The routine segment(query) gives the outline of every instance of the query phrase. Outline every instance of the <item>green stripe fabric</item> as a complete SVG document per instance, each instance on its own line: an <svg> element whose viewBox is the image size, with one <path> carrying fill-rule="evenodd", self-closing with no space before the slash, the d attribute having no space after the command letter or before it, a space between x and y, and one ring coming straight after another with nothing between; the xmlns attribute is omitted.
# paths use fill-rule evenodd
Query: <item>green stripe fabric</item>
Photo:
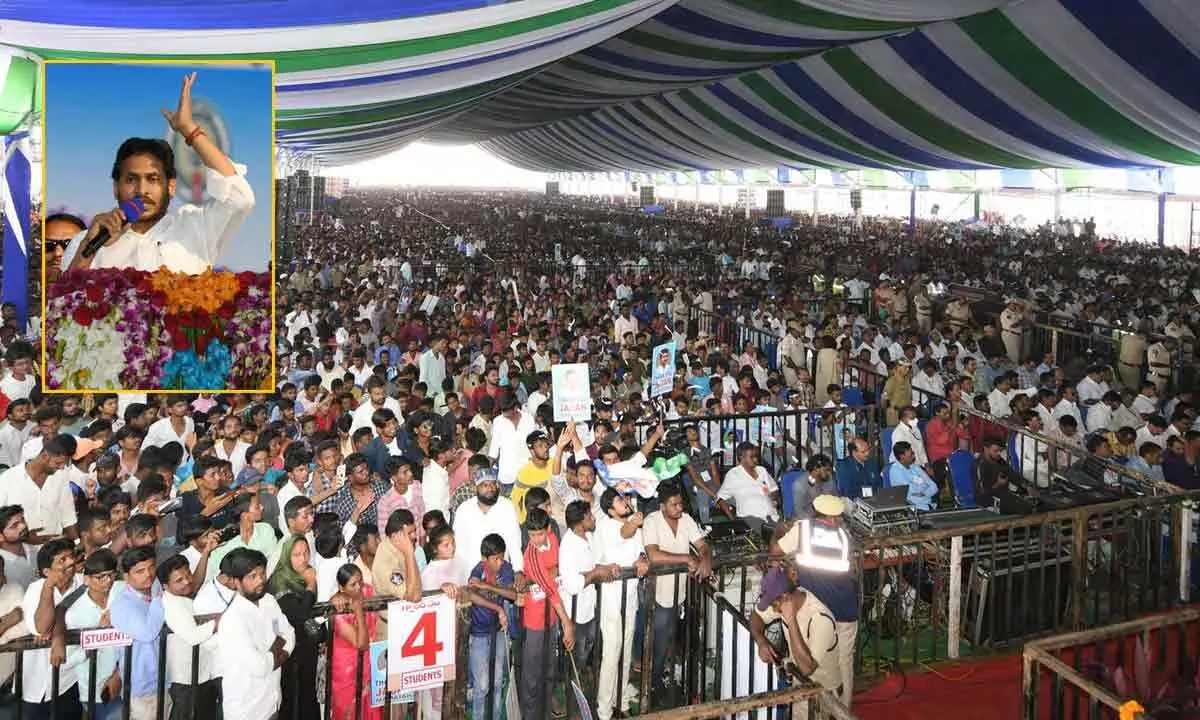
<svg viewBox="0 0 1200 720"><path fill-rule="evenodd" d="M1036 162L979 141L938 118L902 94L873 70L848 48L841 48L824 54L823 58L846 82L880 111L911 132L958 155L973 158L985 163L1005 167L1024 168L1037 166Z"/></svg>
<svg viewBox="0 0 1200 720"><path fill-rule="evenodd" d="M1003 12L996 10L960 21L959 25L979 46L1042 99L1076 122L1117 144L1139 153L1177 164L1200 164L1200 154L1180 148L1147 131L1118 112L1065 72L1019 30Z"/></svg>

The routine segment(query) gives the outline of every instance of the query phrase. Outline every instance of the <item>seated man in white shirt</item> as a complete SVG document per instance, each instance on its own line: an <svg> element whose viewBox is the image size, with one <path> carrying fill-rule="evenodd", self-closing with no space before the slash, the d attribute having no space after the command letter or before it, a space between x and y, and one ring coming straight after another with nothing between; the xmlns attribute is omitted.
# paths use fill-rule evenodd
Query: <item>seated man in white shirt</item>
<svg viewBox="0 0 1200 720"><path fill-rule="evenodd" d="M744 441L737 448L739 464L727 471L717 495L717 509L731 517L739 517L754 530L760 529L763 524L778 521L779 494L777 485L766 469L758 464L758 446Z"/></svg>
<svg viewBox="0 0 1200 720"><path fill-rule="evenodd" d="M254 192L244 178L246 167L235 165L192 118L191 90L197 75L193 73L185 78L176 112L163 112L171 128L196 152L206 168L206 200L203 205L185 204L168 213L176 191L176 161L171 145L161 139L129 138L118 148L112 174L113 191L118 207L94 217L88 230L77 234L63 254L62 268L132 268L151 272L163 266L175 272L201 274L213 266L255 206ZM142 212L132 223L120 206L136 198L142 202ZM101 247L89 252L89 245L103 232L109 237Z"/></svg>

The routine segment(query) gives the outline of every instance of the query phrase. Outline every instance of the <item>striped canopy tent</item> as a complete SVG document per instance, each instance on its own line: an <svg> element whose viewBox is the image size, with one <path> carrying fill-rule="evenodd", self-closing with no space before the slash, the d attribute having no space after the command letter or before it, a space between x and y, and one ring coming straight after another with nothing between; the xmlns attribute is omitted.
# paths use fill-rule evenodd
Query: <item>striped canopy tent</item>
<svg viewBox="0 0 1200 720"><path fill-rule="evenodd" d="M1200 7L1195 0L524 0L501 3L476 0L358 0L354 2L239 0L213 4L138 3L135 13L115 0L9 0L0 10L5 39L47 58L163 57L160 47L179 57L275 58L278 71L279 141L288 148L317 156L324 165L343 165L379 156L414 140L475 141L518 166L547 171L670 170L746 167L925 169L1144 167L1200 165Z"/></svg>

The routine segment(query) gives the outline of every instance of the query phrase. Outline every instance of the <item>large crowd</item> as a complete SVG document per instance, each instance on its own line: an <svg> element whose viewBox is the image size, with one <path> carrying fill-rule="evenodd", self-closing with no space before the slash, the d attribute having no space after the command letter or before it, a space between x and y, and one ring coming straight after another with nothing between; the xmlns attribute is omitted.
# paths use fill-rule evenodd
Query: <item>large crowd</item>
<svg viewBox="0 0 1200 720"><path fill-rule="evenodd" d="M372 642L387 639L387 612L372 600L445 592L464 612L471 717L566 715L573 708L551 687L578 673L601 720L628 713L640 695L630 679L648 673L654 707L679 704L680 629L690 585L712 574L711 527L734 522L778 552L795 553L814 526L844 533L848 502L884 485L907 486L907 501L921 511L965 503L950 476L949 458L958 451L976 455L971 502L982 505L1005 493L1035 494L1084 455L1118 461L1148 481L1200 489L1200 424L1179 368L1190 361L1200 312L1193 296L1199 261L1176 251L1110 241L1060 225L1031 230L828 217L779 229L710 208L680 207L658 217L596 199L544 199L528 195L382 191L350 195L312 224L286 224L277 270L278 385L258 393L168 395L42 394L36 328L20 328L4 308L0 396L0 643L32 635L41 644L22 654L19 695L29 717L77 717L94 700L98 717L154 718L163 683L170 717L279 718L382 718L356 668ZM840 568L784 565L765 575L750 625L761 655L851 700L859 604L852 574ZM1056 322L1083 334L1121 332L1120 359L1067 362L1034 352L1033 323ZM594 407L587 421L555 421L551 367L586 362ZM132 654L106 647L89 659L72 640L73 630L108 626L132 636ZM650 397L651 349L674 341L677 371L668 393ZM432 718L452 699L434 689L394 705L392 714L417 704ZM764 628L782 619L790 650L773 645ZM15 660L0 654L0 681L15 691Z"/></svg>

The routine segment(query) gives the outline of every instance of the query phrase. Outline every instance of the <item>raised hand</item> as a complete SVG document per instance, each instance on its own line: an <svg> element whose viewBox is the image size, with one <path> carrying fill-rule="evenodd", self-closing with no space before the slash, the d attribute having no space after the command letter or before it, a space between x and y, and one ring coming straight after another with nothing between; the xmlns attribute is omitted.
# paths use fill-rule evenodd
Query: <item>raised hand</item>
<svg viewBox="0 0 1200 720"><path fill-rule="evenodd" d="M184 77L177 109L173 112L163 107L161 111L170 126L175 132L186 135L193 131L196 126L192 117L191 89L196 80L197 75L194 71Z"/></svg>

